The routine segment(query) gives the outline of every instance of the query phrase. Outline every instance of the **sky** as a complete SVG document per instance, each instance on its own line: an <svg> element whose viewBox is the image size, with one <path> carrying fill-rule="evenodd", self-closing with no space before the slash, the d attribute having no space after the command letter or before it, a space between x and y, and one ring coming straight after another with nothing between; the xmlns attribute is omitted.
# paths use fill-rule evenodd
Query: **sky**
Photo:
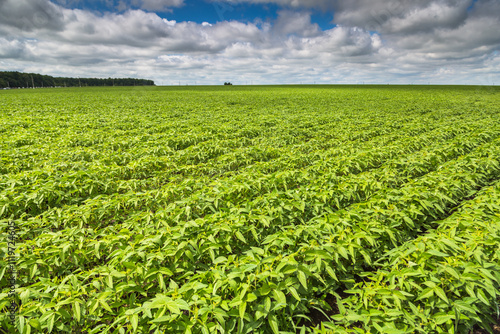
<svg viewBox="0 0 500 334"><path fill-rule="evenodd" d="M158 85L218 85L228 81L237 84L455 84L500 85L500 0L196 0L0 0L0 71L32 72L56 76L114 78L126 77L152 79Z"/></svg>

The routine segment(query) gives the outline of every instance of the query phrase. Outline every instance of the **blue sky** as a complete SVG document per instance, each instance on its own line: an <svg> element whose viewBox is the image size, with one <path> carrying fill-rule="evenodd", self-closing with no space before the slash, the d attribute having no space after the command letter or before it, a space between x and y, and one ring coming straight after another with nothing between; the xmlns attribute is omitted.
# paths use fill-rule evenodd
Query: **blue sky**
<svg viewBox="0 0 500 334"><path fill-rule="evenodd" d="M158 84L219 84L229 80L237 84L348 83L445 83L489 85L500 82L500 1L496 0L268 0L120 0L1 0L0 5L0 70L27 71L59 76L104 77L136 77L152 79Z"/></svg>
<svg viewBox="0 0 500 334"><path fill-rule="evenodd" d="M286 7L271 3L229 3L221 1L214 1L194 0L184 2L183 6L171 8L166 7L164 10L153 10L159 17L180 22L185 21L192 21L200 24L206 22L214 24L218 22L234 20L244 22L253 22L257 20L268 21L275 20L278 16L278 12ZM51 2L62 4L67 8L75 8L93 11L100 13L111 12L123 12L131 8L141 8L130 3L124 10L120 8L119 3L108 1L97 1L87 0L67 2L58 2L57 0ZM327 11L316 8L307 9L311 16L311 21L319 25L322 30L330 29L334 27L332 11Z"/></svg>

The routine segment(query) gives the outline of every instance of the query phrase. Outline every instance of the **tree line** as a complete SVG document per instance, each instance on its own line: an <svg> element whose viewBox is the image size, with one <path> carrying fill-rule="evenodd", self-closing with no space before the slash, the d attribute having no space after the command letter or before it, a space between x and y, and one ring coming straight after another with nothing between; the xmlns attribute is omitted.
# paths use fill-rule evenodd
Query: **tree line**
<svg viewBox="0 0 500 334"><path fill-rule="evenodd" d="M95 78L87 78L55 77L33 73L9 72L0 72L0 88L22 88L45 87L74 87L97 86L153 86L156 84L152 80L128 78L109 78L105 79Z"/></svg>

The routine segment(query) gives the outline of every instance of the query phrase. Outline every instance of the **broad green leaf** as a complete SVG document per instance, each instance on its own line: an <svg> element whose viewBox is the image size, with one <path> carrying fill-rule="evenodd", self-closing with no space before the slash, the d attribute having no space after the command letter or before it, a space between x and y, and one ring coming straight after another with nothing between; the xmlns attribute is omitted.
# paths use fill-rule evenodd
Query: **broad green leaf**
<svg viewBox="0 0 500 334"><path fill-rule="evenodd" d="M242 302L239 306L239 315L241 319L243 319L246 311L247 303L248 302Z"/></svg>
<svg viewBox="0 0 500 334"><path fill-rule="evenodd" d="M328 273L334 280L338 281L338 279L336 275L334 270L331 267L327 266L326 265L326 269Z"/></svg>
<svg viewBox="0 0 500 334"><path fill-rule="evenodd" d="M298 277L299 281L303 287L307 290L307 279L305 273L301 271L298 271Z"/></svg>
<svg viewBox="0 0 500 334"><path fill-rule="evenodd" d="M417 299L418 300L424 299L425 298L429 298L433 296L435 290L432 288L428 288L424 289Z"/></svg>
<svg viewBox="0 0 500 334"><path fill-rule="evenodd" d="M74 302L74 313L77 321L80 322L81 315L80 304L79 302Z"/></svg>
<svg viewBox="0 0 500 334"><path fill-rule="evenodd" d="M476 314L476 310L470 305L467 303L463 301L457 300L459 301L455 301L454 304L457 308L471 313Z"/></svg>
<svg viewBox="0 0 500 334"><path fill-rule="evenodd" d="M431 249L425 252L428 254L429 254L440 257L445 257L449 256L448 254L441 252L435 249Z"/></svg>
<svg viewBox="0 0 500 334"><path fill-rule="evenodd" d="M282 291L277 290L273 290L272 292L274 296L276 301L279 303L286 304L286 297Z"/></svg>
<svg viewBox="0 0 500 334"><path fill-rule="evenodd" d="M444 291L440 287L436 286L434 289L436 293L437 296L447 303L449 303L449 301Z"/></svg>
<svg viewBox="0 0 500 334"><path fill-rule="evenodd" d="M296 289L292 286L291 286L288 288L290 292L295 299L300 302L301 300L301 299Z"/></svg>
<svg viewBox="0 0 500 334"><path fill-rule="evenodd" d="M442 313L438 313L432 317L437 324L443 324L455 318L455 315L446 314Z"/></svg>
<svg viewBox="0 0 500 334"><path fill-rule="evenodd" d="M491 304L488 299L483 290L482 289L478 289L477 294L478 299L486 305L490 305Z"/></svg>
<svg viewBox="0 0 500 334"><path fill-rule="evenodd" d="M48 319L48 325L47 329L49 333L51 333L53 329L55 320L55 313L53 313Z"/></svg>
<svg viewBox="0 0 500 334"><path fill-rule="evenodd" d="M448 266L444 266L445 271L449 273L450 275L456 279L460 279L460 276L456 270L452 267Z"/></svg>
<svg viewBox="0 0 500 334"><path fill-rule="evenodd" d="M273 314L268 317L268 321L272 331L275 334L279 334L279 331L278 322L275 315Z"/></svg>
<svg viewBox="0 0 500 334"><path fill-rule="evenodd" d="M138 327L139 315L136 313L130 317L130 321L132 326L133 331L136 332Z"/></svg>
<svg viewBox="0 0 500 334"><path fill-rule="evenodd" d="M246 243L246 239L244 237L241 232L237 231L236 232L235 234L238 239L244 243Z"/></svg>
<svg viewBox="0 0 500 334"><path fill-rule="evenodd" d="M105 309L109 312L113 312L112 310L106 301L102 300L99 300L99 302L102 306Z"/></svg>

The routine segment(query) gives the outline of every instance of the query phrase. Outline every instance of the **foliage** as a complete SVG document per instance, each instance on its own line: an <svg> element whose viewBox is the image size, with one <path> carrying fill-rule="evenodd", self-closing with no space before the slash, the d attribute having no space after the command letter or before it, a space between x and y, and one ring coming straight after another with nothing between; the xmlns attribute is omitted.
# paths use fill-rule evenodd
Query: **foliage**
<svg viewBox="0 0 500 334"><path fill-rule="evenodd" d="M154 82L150 80L127 78L110 78L106 79L94 78L76 78L54 77L46 75L42 75L33 73L5 72L0 71L0 88L17 88L50 87L73 87L96 86L142 86L144 85L149 86L154 85Z"/></svg>
<svg viewBox="0 0 500 334"><path fill-rule="evenodd" d="M5 234L12 220L19 229L19 298L22 303L17 326L21 333L73 332L106 333L414 333L465 332L475 325L488 329L498 311L500 272L500 102L498 90L479 90L469 87L322 87L235 87L229 92L221 87L147 87L104 89L18 90L0 91L0 136L2 141L0 167L0 227ZM2 259L0 268L0 328L13 330L7 319L9 280ZM3 239L0 246L3 260L8 248Z"/></svg>

